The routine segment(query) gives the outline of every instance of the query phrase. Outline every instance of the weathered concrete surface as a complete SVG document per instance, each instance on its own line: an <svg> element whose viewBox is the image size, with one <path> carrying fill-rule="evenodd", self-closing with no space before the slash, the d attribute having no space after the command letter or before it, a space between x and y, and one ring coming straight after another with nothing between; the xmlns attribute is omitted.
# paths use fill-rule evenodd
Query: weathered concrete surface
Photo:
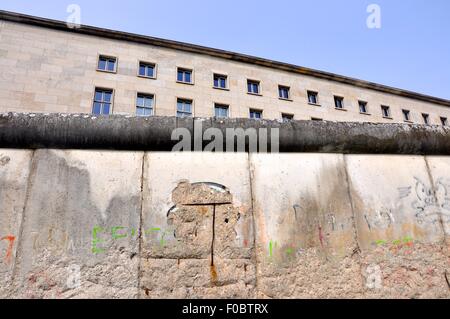
<svg viewBox="0 0 450 319"><path fill-rule="evenodd" d="M29 174L29 167L31 158L33 151L0 149L0 298L4 298L10 294L13 271L15 263L17 247L20 239L19 237L20 227L22 220Z"/></svg>
<svg viewBox="0 0 450 319"><path fill-rule="evenodd" d="M141 255L142 259L140 296L151 298L167 297L186 298L210 298L214 297L235 298L247 298L255 296L255 271L253 254L254 242L250 181L247 154L177 153L149 153L146 158L144 170L143 240Z"/></svg>
<svg viewBox="0 0 450 319"><path fill-rule="evenodd" d="M189 132L192 143L196 137L202 141L202 133L209 128L216 128L224 137L224 151L227 144L227 129L241 128L245 130L254 128L258 137L262 134L260 129L268 129L267 150L277 149L270 138L273 129L279 129L279 152L290 152L337 153L364 154L395 154L450 155L450 131L449 127L394 124L355 123L333 122L297 121L282 123L275 121L240 119L202 119L203 129L199 129L200 135L195 136L194 122L199 119L181 119L173 117L157 117L143 118L117 115L99 117L86 114L32 114L4 113L0 116L0 148L15 148L98 149L161 151L171 151L178 141L172 141L171 137L175 129L182 128ZM248 141L245 150L249 152ZM202 146L206 146L209 142L204 142ZM193 142L191 150L195 150Z"/></svg>
<svg viewBox="0 0 450 319"><path fill-rule="evenodd" d="M140 221L140 203L141 193L140 184L143 153L99 152L39 150L35 152L32 162L23 222L21 229L14 283L14 288L10 290L11 296L23 298L137 298L138 276L138 241L130 235L132 229L138 229ZM71 290L67 283L71 276L72 265L80 266L81 286ZM123 234L128 234L126 238L117 238Z"/></svg>
<svg viewBox="0 0 450 319"><path fill-rule="evenodd" d="M321 154L169 153L55 150L24 151L0 149L0 237L15 238L11 247L8 239L0 241L0 297L21 298L353 298L450 298L450 248L448 244L449 162L447 157ZM80 285L73 287L75 275L73 266L80 266Z"/></svg>
<svg viewBox="0 0 450 319"><path fill-rule="evenodd" d="M253 178L254 201L258 254L258 290L261 297L286 298L355 297L362 291L362 281L359 275L359 265L356 256L357 246L347 182L343 155L319 154L286 154L282 155L268 154L251 154L251 163Z"/></svg>
<svg viewBox="0 0 450 319"><path fill-rule="evenodd" d="M438 209L441 215L441 220L446 237L447 243L450 243L450 159L446 157L441 156L437 156L431 157L429 156L425 158L427 162L432 181L433 186L433 190L436 195L436 200L435 205Z"/></svg>
<svg viewBox="0 0 450 319"><path fill-rule="evenodd" d="M379 272L382 276L377 289L366 289L365 295L369 297L384 298L406 298L449 297L449 291L444 274L449 266L449 256L445 251L443 230L440 218L440 210L437 205L429 174L424 157L412 156L374 156L348 155L346 160L359 244L362 251L361 260L364 275L367 281L374 277L374 273Z"/></svg>

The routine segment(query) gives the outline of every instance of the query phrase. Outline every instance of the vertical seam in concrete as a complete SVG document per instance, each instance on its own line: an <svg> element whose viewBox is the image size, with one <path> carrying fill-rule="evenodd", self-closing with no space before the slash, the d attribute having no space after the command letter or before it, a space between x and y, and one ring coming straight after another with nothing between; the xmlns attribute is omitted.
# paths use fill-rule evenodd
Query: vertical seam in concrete
<svg viewBox="0 0 450 319"><path fill-rule="evenodd" d="M145 172L145 164L147 160L147 154L145 151L142 158L141 177L141 191L140 206L139 229L138 257L140 259L138 260L137 281L137 298L141 300L141 271L142 255L143 237L142 232L143 234L143 214L144 204Z"/></svg>
<svg viewBox="0 0 450 319"><path fill-rule="evenodd" d="M215 238L215 234L216 216L216 204L213 204L213 212L212 229L212 235L211 252L211 267L213 267L215 266L214 261L214 254Z"/></svg>
<svg viewBox="0 0 450 319"><path fill-rule="evenodd" d="M251 201L252 220L253 236L253 248L254 252L255 270L255 296L257 299L259 291L258 282L259 284L258 277L258 261L257 238L257 234L255 214L254 206L254 198L253 175L251 165L251 153L247 153L247 158L249 178L249 182Z"/></svg>
<svg viewBox="0 0 450 319"><path fill-rule="evenodd" d="M428 158L427 156L424 156L424 159L426 166L427 173L431 184L431 189L433 193L433 196L436 202L440 206L440 204L436 195L436 191L435 182L429 165ZM443 241L441 242L442 246L445 246L446 241L447 237L445 230L445 226L443 221L441 208L439 207L439 221L443 234Z"/></svg>
<svg viewBox="0 0 450 319"><path fill-rule="evenodd" d="M25 219L25 215L27 210L27 205L29 200L30 194L31 189L33 185L33 180L35 176L37 169L37 164L35 160L35 156L36 150L32 150L29 167L29 173L26 186L25 193L25 197L23 206L21 219L19 227L19 232L17 240L17 245L16 254L14 260L12 279L13 282L15 282L17 278L18 266L17 267L19 255L22 255L23 245L23 235Z"/></svg>
<svg viewBox="0 0 450 319"><path fill-rule="evenodd" d="M353 199L351 189L351 181L349 176L348 169L347 155L343 154L345 176L347 185L347 190L352 212L352 219L353 219L352 223L354 230L353 234L356 246L356 250L350 257L352 258L357 252L358 256L357 261L359 265L360 269L360 274L362 285L364 288L364 277L362 274L363 269L361 260L361 256L362 252L360 243L359 242L359 235L358 228L356 222L356 210ZM364 296L365 290L363 288L362 293Z"/></svg>

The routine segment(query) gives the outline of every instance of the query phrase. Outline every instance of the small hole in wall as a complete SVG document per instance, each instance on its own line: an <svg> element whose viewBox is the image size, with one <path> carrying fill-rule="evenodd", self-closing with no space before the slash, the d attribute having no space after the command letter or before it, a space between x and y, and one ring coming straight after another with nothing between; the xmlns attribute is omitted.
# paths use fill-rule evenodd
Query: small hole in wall
<svg viewBox="0 0 450 319"><path fill-rule="evenodd" d="M229 223L229 219L225 219L225 223L229 224L227 223Z"/></svg>

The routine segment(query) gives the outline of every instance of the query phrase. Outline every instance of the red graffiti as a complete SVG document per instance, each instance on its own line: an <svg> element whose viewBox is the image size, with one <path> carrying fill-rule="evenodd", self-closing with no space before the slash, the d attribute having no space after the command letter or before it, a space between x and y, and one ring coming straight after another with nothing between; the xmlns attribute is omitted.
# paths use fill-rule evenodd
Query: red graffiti
<svg viewBox="0 0 450 319"><path fill-rule="evenodd" d="M9 241L9 245L8 246L6 255L5 260L6 263L10 263L11 261L14 244L15 238L16 240L15 236L6 236L0 239L1 240L5 240Z"/></svg>

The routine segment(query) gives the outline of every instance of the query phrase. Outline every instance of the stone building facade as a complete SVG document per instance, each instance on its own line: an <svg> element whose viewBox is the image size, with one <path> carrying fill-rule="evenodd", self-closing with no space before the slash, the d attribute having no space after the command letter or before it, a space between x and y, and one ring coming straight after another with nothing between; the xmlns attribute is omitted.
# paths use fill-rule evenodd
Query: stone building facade
<svg viewBox="0 0 450 319"><path fill-rule="evenodd" d="M86 26L72 29L62 22L0 11L0 112L65 113L86 113L170 116L218 117L311 120L447 125L450 118L450 101L355 79L287 64L225 51L172 41Z"/></svg>

